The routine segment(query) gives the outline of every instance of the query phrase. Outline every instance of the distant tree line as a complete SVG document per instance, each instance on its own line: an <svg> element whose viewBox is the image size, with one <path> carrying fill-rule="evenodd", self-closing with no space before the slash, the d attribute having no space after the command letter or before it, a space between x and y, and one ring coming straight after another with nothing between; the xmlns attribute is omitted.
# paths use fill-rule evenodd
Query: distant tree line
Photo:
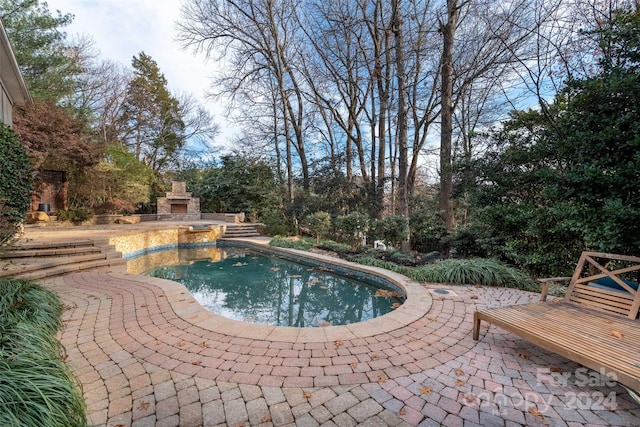
<svg viewBox="0 0 640 427"><path fill-rule="evenodd" d="M340 0L331 2L280 0L188 0L183 6L178 35L186 48L223 61L210 90L228 97L239 109L235 118L245 131L236 143L238 157L260 159L273 166L285 194L283 217L294 230L313 212L328 212L333 217L360 211L375 219L395 213L406 218L412 249L447 251L452 248L469 255L496 256L540 274L565 270L583 248L634 253L640 244L628 232L638 220L638 201L628 183L637 184L637 128L633 125L636 97L620 97L619 75L637 79L635 61L637 1L472 1ZM616 115L628 110L624 126Z"/></svg>
<svg viewBox="0 0 640 427"><path fill-rule="evenodd" d="M185 48L216 61L209 93L222 96L234 107L229 117L243 131L223 156L189 156L189 140L210 144L218 128L189 95L173 94L154 60L143 52L134 57L130 68L100 60L87 39L70 40L62 30L71 21L70 15L54 14L36 0L0 1L0 12L36 102L17 114L16 130L30 155L32 168L63 167L73 179L73 203L104 211L153 210L153 200L168 179L184 179L205 210L242 211L267 224L273 234L300 233L327 227L327 214L332 221L368 217L367 224L390 217L377 228L407 249L496 257L539 275L568 272L582 249L637 253L639 248L638 151L638 3L632 0L473 0L317 0L188 0L183 3L177 36Z"/></svg>
<svg viewBox="0 0 640 427"><path fill-rule="evenodd" d="M130 67L101 59L87 36L69 37L63 29L73 21L72 14L52 13L46 3L35 0L0 0L0 16L6 29L18 62L34 102L14 112L14 129L29 155L32 170L49 169L66 171L69 181L72 206L89 208L99 213L131 212L149 208L156 193L164 186L167 172L175 169L194 153L188 152L191 146L210 147L219 129L208 112L196 103L192 95L170 93L166 79L153 58L143 52L133 57Z"/></svg>

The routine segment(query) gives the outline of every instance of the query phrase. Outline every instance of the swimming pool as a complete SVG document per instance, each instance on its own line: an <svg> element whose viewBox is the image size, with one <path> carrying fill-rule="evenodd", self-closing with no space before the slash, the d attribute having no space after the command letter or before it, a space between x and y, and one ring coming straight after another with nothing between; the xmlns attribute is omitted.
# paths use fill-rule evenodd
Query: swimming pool
<svg viewBox="0 0 640 427"><path fill-rule="evenodd" d="M172 280L183 284L201 305L216 314L235 320L263 325L305 327L344 325L365 321L390 313L401 305L404 299L402 291L377 278L352 271L334 268L330 265L291 260L241 247L210 247L204 248L177 248L149 254L149 256L162 261L145 263L154 266L145 270L146 275Z"/></svg>

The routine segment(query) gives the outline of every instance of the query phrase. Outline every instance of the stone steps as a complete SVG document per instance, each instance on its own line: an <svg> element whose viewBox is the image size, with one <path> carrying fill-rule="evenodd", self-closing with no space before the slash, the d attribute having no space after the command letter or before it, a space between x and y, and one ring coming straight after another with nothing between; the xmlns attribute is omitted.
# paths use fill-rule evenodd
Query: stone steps
<svg viewBox="0 0 640 427"><path fill-rule="evenodd" d="M74 240L51 242L28 242L5 248L0 254L0 277L11 277L29 280L36 280L48 277L61 275L76 271L99 268L121 268L126 269L126 261L120 252L115 251L114 247L105 242L95 242L91 240L80 240Z"/></svg>
<svg viewBox="0 0 640 427"><path fill-rule="evenodd" d="M257 229L258 224L228 224L225 228L222 238L239 238L252 237L261 236Z"/></svg>

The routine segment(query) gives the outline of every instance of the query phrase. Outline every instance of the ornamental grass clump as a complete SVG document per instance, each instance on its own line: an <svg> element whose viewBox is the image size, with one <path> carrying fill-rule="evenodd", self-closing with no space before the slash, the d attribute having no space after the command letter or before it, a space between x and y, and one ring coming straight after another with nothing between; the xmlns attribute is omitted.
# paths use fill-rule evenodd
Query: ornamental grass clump
<svg viewBox="0 0 640 427"><path fill-rule="evenodd" d="M86 426L86 407L79 389L79 384L63 361L64 349L54 336L61 326L60 317L63 307L54 293L32 282L12 279L0 279L0 426L67 427Z"/></svg>
<svg viewBox="0 0 640 427"><path fill-rule="evenodd" d="M527 274L515 268L506 265L496 260L479 258L469 259L449 259L438 261L432 264L413 269L410 275L414 280L433 283L466 284L506 287L532 291L536 290L536 284Z"/></svg>

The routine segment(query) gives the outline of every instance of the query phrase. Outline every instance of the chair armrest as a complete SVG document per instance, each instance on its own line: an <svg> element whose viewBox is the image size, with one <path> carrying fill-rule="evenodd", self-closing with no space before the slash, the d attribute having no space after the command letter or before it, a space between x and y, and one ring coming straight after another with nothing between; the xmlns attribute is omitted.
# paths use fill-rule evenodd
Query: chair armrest
<svg viewBox="0 0 640 427"><path fill-rule="evenodd" d="M571 280L571 277L553 277L549 278L541 278L537 280L541 283L541 292L540 301L542 302L546 301L548 294L549 284L553 282L566 282Z"/></svg>

